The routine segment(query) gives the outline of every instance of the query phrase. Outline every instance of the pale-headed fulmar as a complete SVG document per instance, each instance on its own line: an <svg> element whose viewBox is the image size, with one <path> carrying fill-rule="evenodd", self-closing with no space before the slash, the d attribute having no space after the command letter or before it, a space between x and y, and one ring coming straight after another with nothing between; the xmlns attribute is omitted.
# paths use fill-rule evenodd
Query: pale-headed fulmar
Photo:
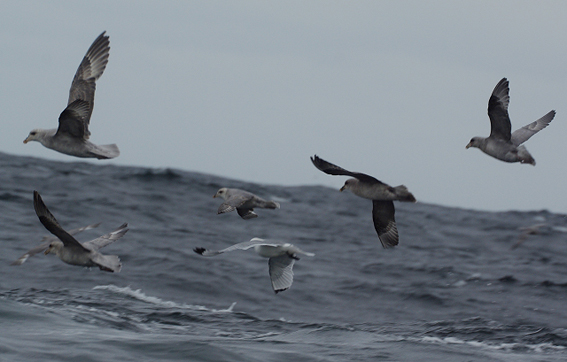
<svg viewBox="0 0 567 362"><path fill-rule="evenodd" d="M33 129L23 143L34 141L39 142L46 147L67 155L84 158L108 159L117 157L120 153L116 144L102 145L97 145L88 141L90 134L89 127L91 115L94 107L94 98L96 86L96 80L104 73L109 57L109 37L103 32L93 43L84 57L73 79L69 94L68 104L65 110L59 115L59 127L55 129Z"/></svg>
<svg viewBox="0 0 567 362"><path fill-rule="evenodd" d="M373 201L373 207L372 214L375 229L384 248L390 248L396 246L399 242L399 237L395 219L395 210L393 201L416 202L415 198L404 185L392 187L382 182L371 176L362 173L352 172L326 161L316 155L310 158L316 168L330 175L341 175L355 177L347 180L340 191L347 189L351 191L356 195Z"/></svg>
<svg viewBox="0 0 567 362"><path fill-rule="evenodd" d="M478 148L485 153L497 159L511 163L517 162L530 164L535 166L535 160L522 144L539 131L546 127L553 119L556 113L554 109L539 119L511 133L511 123L508 112L509 98L509 83L507 79L503 77L495 87L489 100L488 107L488 114L491 124L491 132L489 137L473 137L467 145L466 148L474 147Z"/></svg>
<svg viewBox="0 0 567 362"><path fill-rule="evenodd" d="M226 200L218 208L217 214L225 213L233 211L236 209L241 218L246 220L258 217L258 215L253 212L254 208L280 209L280 204L274 201L265 200L249 192L243 190L232 188L220 188L212 198L220 197Z"/></svg>
<svg viewBox="0 0 567 362"><path fill-rule="evenodd" d="M38 192L34 190L34 208L39 219L45 228L59 238L50 243L44 254L55 253L62 261L68 264L87 267L99 267L101 270L111 272L119 272L122 266L119 257L115 255L104 255L98 252L99 249L111 243L120 238L128 231L126 222L114 231L98 238L81 244L76 239L63 229L55 218L47 208Z"/></svg>

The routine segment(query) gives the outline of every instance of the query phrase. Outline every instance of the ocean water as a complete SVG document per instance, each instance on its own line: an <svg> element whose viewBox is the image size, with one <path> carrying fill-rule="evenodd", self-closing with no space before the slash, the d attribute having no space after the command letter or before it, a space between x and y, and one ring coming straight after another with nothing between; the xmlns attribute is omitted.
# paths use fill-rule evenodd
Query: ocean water
<svg viewBox="0 0 567 362"><path fill-rule="evenodd" d="M468 361L567 361L567 217L542 210L527 212L485 212L423 204L396 203L400 245L393 250L382 249L371 223L371 202L328 187L261 185L179 170L108 166L104 164L62 163L0 153L0 239L2 250L0 257L0 361ZM128 222L131 230L120 240L101 250L122 257L123 270L116 274L64 264L53 255L37 255L19 267L8 265L48 234L34 214L32 192L37 189L62 226L69 229L101 221L99 228L76 235L79 241L90 240ZM303 258L294 265L295 279L291 289L274 295L271 288L266 260L247 250L205 258L191 251L196 246L219 249L255 237L282 239L317 255ZM281 210L256 210L260 217L245 222L235 213L216 215L220 201L211 197L220 187L239 187L281 203ZM518 245L522 227L545 224Z"/></svg>

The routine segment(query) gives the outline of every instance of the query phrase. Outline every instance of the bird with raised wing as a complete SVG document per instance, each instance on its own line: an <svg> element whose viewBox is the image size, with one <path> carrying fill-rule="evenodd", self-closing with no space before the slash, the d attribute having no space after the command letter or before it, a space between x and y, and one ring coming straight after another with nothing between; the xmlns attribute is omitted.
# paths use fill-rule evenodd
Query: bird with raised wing
<svg viewBox="0 0 567 362"><path fill-rule="evenodd" d="M67 155L84 158L108 159L117 157L120 153L116 144L102 145L96 145L88 140L90 135L89 127L91 115L93 111L96 82L104 72L109 58L109 37L103 32L93 43L84 57L73 79L69 94L68 104L59 117L59 125L57 129L33 129L24 141L24 144L34 140L46 147Z"/></svg>
<svg viewBox="0 0 567 362"><path fill-rule="evenodd" d="M41 244L29 250L9 265L21 265L27 261L31 257L39 253L45 252L46 250L53 241L59 240L56 236L44 236ZM92 229L97 227L102 223L97 223L70 230L67 232L71 235L75 235L84 231Z"/></svg>
<svg viewBox="0 0 567 362"><path fill-rule="evenodd" d="M491 132L489 137L473 137L467 145L466 148L474 147L478 148L485 153L497 159L511 163L517 162L530 164L535 166L535 160L522 144L535 134L549 125L556 113L554 109L539 119L511 133L511 123L508 112L509 98L509 83L507 79L503 77L495 87L489 100L488 107L488 114L491 124Z"/></svg>
<svg viewBox="0 0 567 362"><path fill-rule="evenodd" d="M57 240L52 240L44 253L47 254L52 253L58 256L64 262L68 264L87 267L99 267L101 270L111 272L119 272L122 265L118 256L114 255L104 255L98 252L98 250L112 243L123 236L128 230L127 225L129 224L125 223L112 232L90 241L85 242L81 244L75 238L62 228L58 222L45 205L39 193L34 190L34 208L40 221L45 228L57 237Z"/></svg>

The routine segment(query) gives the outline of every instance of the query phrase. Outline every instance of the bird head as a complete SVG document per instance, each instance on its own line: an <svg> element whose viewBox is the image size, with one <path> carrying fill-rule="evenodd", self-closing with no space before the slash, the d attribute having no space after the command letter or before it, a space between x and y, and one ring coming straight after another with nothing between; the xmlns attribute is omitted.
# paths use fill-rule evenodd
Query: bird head
<svg viewBox="0 0 567 362"><path fill-rule="evenodd" d="M481 144L482 138L480 137L473 137L467 145L466 148L467 149L471 147L475 147L479 148L480 144Z"/></svg>
<svg viewBox="0 0 567 362"><path fill-rule="evenodd" d="M358 180L353 178L346 180L345 183L340 189L341 192L348 189L352 189L357 182L358 184Z"/></svg>
<svg viewBox="0 0 567 362"><path fill-rule="evenodd" d="M31 141L38 141L41 137L43 133L42 130L39 129L35 129L31 131L28 136L23 142L25 144L26 144Z"/></svg>
<svg viewBox="0 0 567 362"><path fill-rule="evenodd" d="M220 197L224 199L226 199L228 190L227 188L222 188L217 191L217 192L213 197L213 198Z"/></svg>
<svg viewBox="0 0 567 362"><path fill-rule="evenodd" d="M58 254L59 250L61 250L64 246L62 242L58 240L54 240L56 241L51 242L49 246L45 251L44 254L46 255L50 253Z"/></svg>

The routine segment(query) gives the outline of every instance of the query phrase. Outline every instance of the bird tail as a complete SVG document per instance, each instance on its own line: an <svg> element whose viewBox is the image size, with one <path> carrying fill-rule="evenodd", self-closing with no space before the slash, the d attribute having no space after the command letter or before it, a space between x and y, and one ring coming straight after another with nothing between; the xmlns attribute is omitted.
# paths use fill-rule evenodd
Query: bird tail
<svg viewBox="0 0 567 362"><path fill-rule="evenodd" d="M523 145L522 145L518 147L517 146L518 154L518 159L519 157L521 164L526 163L535 166L536 163L535 160Z"/></svg>
<svg viewBox="0 0 567 362"><path fill-rule="evenodd" d="M398 185L400 186L394 187L394 188L397 198L398 196L397 200L404 202L416 202L416 200L412 193L409 192L406 186L402 185Z"/></svg>
<svg viewBox="0 0 567 362"><path fill-rule="evenodd" d="M95 153L97 159L109 159L117 157L121 154L120 153L118 146L115 144L110 144L108 145L101 145L97 146Z"/></svg>
<svg viewBox="0 0 567 362"><path fill-rule="evenodd" d="M280 204L278 202L272 201L260 200L260 201L258 206L262 208L273 209L278 209L280 208Z"/></svg>
<svg viewBox="0 0 567 362"><path fill-rule="evenodd" d="M278 202L272 201L268 201L266 207L272 209L278 209L280 208L280 204Z"/></svg>

